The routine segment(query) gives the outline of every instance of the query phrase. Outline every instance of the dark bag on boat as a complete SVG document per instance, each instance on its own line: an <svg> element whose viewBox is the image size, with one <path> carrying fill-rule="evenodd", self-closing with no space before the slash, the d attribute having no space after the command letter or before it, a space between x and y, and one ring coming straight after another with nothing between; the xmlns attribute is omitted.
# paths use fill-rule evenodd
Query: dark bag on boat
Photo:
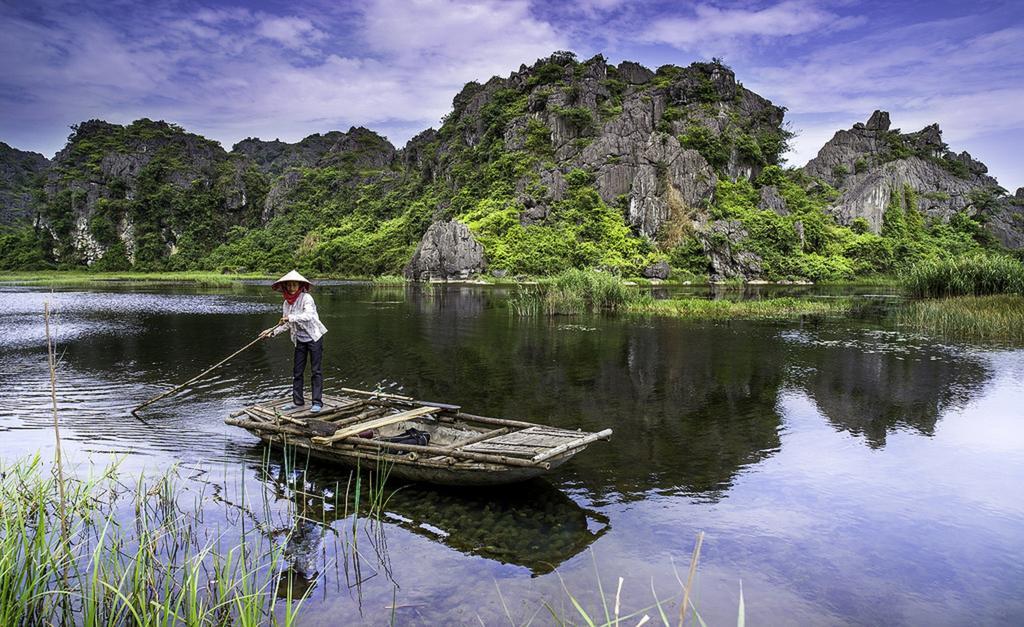
<svg viewBox="0 0 1024 627"><path fill-rule="evenodd" d="M401 434L396 436L381 438L381 440L394 443L407 444L425 446L429 443L430 438L430 434L424 431L421 431L414 428L410 428Z"/></svg>

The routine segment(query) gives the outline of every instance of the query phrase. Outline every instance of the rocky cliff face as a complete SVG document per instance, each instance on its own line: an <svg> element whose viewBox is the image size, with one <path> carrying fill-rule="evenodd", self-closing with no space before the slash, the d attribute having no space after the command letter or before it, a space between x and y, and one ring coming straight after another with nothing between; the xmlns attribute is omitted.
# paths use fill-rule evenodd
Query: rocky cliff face
<svg viewBox="0 0 1024 627"><path fill-rule="evenodd" d="M364 128L310 136L295 144L248 139L238 143L229 154L216 143L167 123L141 120L125 127L93 119L76 126L67 146L57 154L45 174L43 209L37 217L57 243L55 254L58 262L94 264L113 249L125 258L118 263L136 263L140 237L146 249L143 256L154 261L177 254L181 242L194 247L198 238L204 238L206 250L222 241L229 226L254 227L267 222L287 207L289 195L301 182L303 168L341 168L342 184L354 185L364 180L356 175L359 171L392 167L398 152L382 137Z"/></svg>
<svg viewBox="0 0 1024 627"><path fill-rule="evenodd" d="M807 174L822 179L841 192L830 210L840 224L848 225L862 217L875 233L881 231L884 213L894 196L912 195L920 212L929 220L946 222L959 211L978 216L991 223L990 231L1008 247L1020 247L1020 236L1012 226L1016 219L1013 201L992 199L1002 194L996 180L987 175L987 167L966 152L953 153L942 140L942 132L936 123L914 133L903 133L890 127L890 115L883 111L875 111L865 124L857 123L852 129L839 131L803 169Z"/></svg>
<svg viewBox="0 0 1024 627"><path fill-rule="evenodd" d="M527 150L547 158L531 174L522 178L517 185L525 224L543 224L552 204L562 199L565 191L564 175L575 167L594 173L595 186L605 203L621 205L629 223L639 234L656 239L664 225L680 215L702 209L712 198L717 176L753 178L764 165L777 163L787 135L781 127L783 110L738 84L732 71L721 63L696 63L687 67L665 66L655 72L629 61L610 66L601 55L579 64L570 54L556 54L505 78L494 78L482 85L471 82L453 101L453 111L440 131L442 155L456 154L460 146L473 147L487 141L489 133L500 135L505 150Z"/></svg>
<svg viewBox="0 0 1024 627"><path fill-rule="evenodd" d="M143 119L125 127L93 119L77 125L65 148L57 153L47 174L44 189L45 203L38 220L57 243L57 261L95 263L117 244L119 263L135 261L141 238L146 256L162 256L176 247L178 239L187 231L189 215L184 206L216 185L221 166L228 156L218 144L170 124Z"/></svg>
<svg viewBox="0 0 1024 627"><path fill-rule="evenodd" d="M31 217L34 192L40 188L43 176L50 162L43 156L37 153L23 151L15 149L0 141L0 225L8 225Z"/></svg>
<svg viewBox="0 0 1024 627"><path fill-rule="evenodd" d="M473 275L482 273L486 266L483 247L478 243L465 225L454 221L434 223L428 228L411 260L404 270L404 276L414 280L434 280L466 279Z"/></svg>
<svg viewBox="0 0 1024 627"><path fill-rule="evenodd" d="M265 141L254 138L246 139L234 145L231 154L240 157L242 162L252 164L261 171L269 182L269 190L266 195L260 219L265 223L286 210L289 196L302 179L302 169L338 167L346 168L351 176L347 178L347 183L353 185L366 181L364 176L358 176L361 172L388 169L397 165L398 153L393 145L380 135L363 127L353 127L347 132L333 131L328 133L311 135L296 143L290 144L277 140Z"/></svg>

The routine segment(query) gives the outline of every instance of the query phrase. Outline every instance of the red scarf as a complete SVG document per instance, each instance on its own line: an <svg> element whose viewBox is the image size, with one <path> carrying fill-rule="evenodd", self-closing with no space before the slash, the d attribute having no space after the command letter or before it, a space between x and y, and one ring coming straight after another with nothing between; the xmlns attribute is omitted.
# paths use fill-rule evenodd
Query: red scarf
<svg viewBox="0 0 1024 627"><path fill-rule="evenodd" d="M289 294L286 290L282 290L282 295L289 305L294 305L295 303L302 294L304 290L300 289L293 294Z"/></svg>

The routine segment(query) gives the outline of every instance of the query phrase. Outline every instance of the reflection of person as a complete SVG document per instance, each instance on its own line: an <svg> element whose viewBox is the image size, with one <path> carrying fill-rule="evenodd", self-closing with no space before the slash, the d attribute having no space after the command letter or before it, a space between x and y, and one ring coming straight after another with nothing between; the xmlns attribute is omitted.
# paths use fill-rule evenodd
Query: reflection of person
<svg viewBox="0 0 1024 627"><path fill-rule="evenodd" d="M313 298L308 292L312 284L294 269L272 284L272 289L282 293L284 300L282 317L277 326L262 332L263 337L276 336L288 328L295 348L293 374L293 402L296 407L304 406L303 388L305 367L308 358L311 372L312 401L311 412L319 412L322 408L322 392L323 382L322 371L323 335L328 330L320 321Z"/></svg>

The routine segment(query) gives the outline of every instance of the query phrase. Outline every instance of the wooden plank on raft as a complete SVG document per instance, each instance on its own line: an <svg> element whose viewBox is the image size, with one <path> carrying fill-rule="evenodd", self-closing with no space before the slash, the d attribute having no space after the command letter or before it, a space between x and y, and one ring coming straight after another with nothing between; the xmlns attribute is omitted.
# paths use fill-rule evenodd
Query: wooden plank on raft
<svg viewBox="0 0 1024 627"><path fill-rule="evenodd" d="M460 441L456 441L447 447L443 447L445 451L452 451L496 437L506 434L510 428L502 427L502 428L480 433L464 439Z"/></svg>
<svg viewBox="0 0 1024 627"><path fill-rule="evenodd" d="M338 430L331 437L318 437L312 438L312 442L323 445L331 444L357 434L365 430L378 428L439 412L442 409L435 407L422 407L415 409L386 416L362 423L357 423Z"/></svg>
<svg viewBox="0 0 1024 627"><path fill-rule="evenodd" d="M565 452L591 443L601 439L607 439L611 437L612 433L612 429L606 429L599 432L589 434L586 436L551 449L532 458L532 462L542 462L552 458Z"/></svg>

